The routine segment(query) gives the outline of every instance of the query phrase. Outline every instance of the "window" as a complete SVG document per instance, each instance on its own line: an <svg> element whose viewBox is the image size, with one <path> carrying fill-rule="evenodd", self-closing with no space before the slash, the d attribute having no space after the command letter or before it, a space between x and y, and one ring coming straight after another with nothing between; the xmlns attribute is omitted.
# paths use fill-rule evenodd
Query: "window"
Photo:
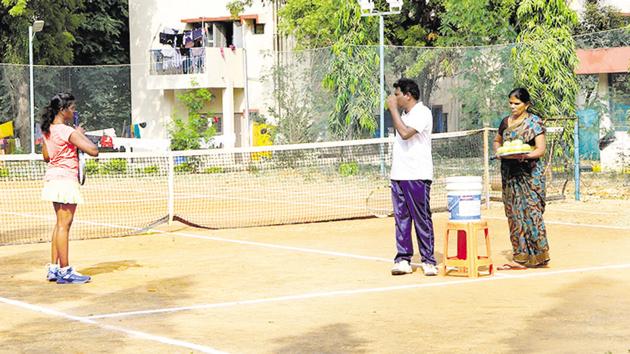
<svg viewBox="0 0 630 354"><path fill-rule="evenodd" d="M200 115L208 120L208 127L214 126L215 128L215 133L220 136L223 132L222 126L223 120L223 118L222 113L205 113Z"/></svg>
<svg viewBox="0 0 630 354"><path fill-rule="evenodd" d="M265 28L265 24L262 24L256 23L254 27L254 34L264 34Z"/></svg>

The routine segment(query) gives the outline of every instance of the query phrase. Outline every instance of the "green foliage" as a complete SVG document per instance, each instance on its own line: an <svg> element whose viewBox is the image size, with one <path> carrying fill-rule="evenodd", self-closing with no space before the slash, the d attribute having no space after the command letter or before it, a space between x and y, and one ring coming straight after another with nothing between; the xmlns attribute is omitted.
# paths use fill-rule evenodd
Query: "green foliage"
<svg viewBox="0 0 630 354"><path fill-rule="evenodd" d="M575 27L575 34L586 34L620 28L628 25L628 21L624 17L620 10L613 6L604 4L600 1L586 1L584 5L584 10L580 19L579 25ZM597 39L608 38L605 36L585 36L594 42L590 43L597 46ZM603 46L609 47L618 46L613 43L607 43Z"/></svg>
<svg viewBox="0 0 630 354"><path fill-rule="evenodd" d="M191 173L195 171L196 170L194 162L184 162L179 164L174 167L174 171L180 173Z"/></svg>
<svg viewBox="0 0 630 354"><path fill-rule="evenodd" d="M252 4L252 0L232 0L226 4L226 7L230 13L233 18L238 18L240 14L244 11L245 7L253 5Z"/></svg>
<svg viewBox="0 0 630 354"><path fill-rule="evenodd" d="M512 51L512 62L515 72L515 80L517 85L527 88L531 94L535 112L545 119L555 117L574 117L576 112L576 98L579 89L575 73L577 58L575 51L575 42L571 36L573 27L577 24L577 15L569 9L564 0L522 0L517 12L520 30L517 45Z"/></svg>
<svg viewBox="0 0 630 354"><path fill-rule="evenodd" d="M444 0L444 11L441 15L440 37L438 41L438 45L451 46L474 46L498 44L512 42L516 36L515 26L511 21L516 11L516 0Z"/></svg>
<svg viewBox="0 0 630 354"><path fill-rule="evenodd" d="M171 150L184 150L199 149L203 140L207 141L215 135L216 131L213 125L209 126L207 118L202 116L202 112L206 106L213 98L211 92L205 88L195 88L176 95L177 99L187 108L187 118L183 119L175 111L173 122L169 125L169 130L171 137ZM193 82L192 87L198 86L196 82Z"/></svg>
<svg viewBox="0 0 630 354"><path fill-rule="evenodd" d="M443 46L476 46L473 48L469 47L444 49L440 59L446 77L450 74L457 77L459 84L454 87L453 91L462 107L459 125L461 129L479 128L484 125L493 125L501 116L505 109L505 96L513 87L513 69L508 65L510 53L509 47L497 45L512 42L516 39L516 27L514 21L516 14L516 0L443 0L444 11L441 15L440 37L436 42Z"/></svg>
<svg viewBox="0 0 630 354"><path fill-rule="evenodd" d="M86 160L85 168L86 174L91 175L91 174L95 174L99 172L99 162L98 164L97 160L87 159L89 160Z"/></svg>
<svg viewBox="0 0 630 354"><path fill-rule="evenodd" d="M84 1L82 9L85 18L80 22L76 37L76 42L74 46L74 65L123 64L129 63L129 39L128 0L100 0L98 1ZM113 90L119 94L124 91ZM106 77L104 72L102 77Z"/></svg>
<svg viewBox="0 0 630 354"><path fill-rule="evenodd" d="M100 161L92 159L88 159L86 162L85 169L87 175L94 175L98 174L103 175L115 175L126 174L128 170L127 161L126 159L118 158L108 160L102 160Z"/></svg>
<svg viewBox="0 0 630 354"><path fill-rule="evenodd" d="M9 169L5 167L0 167L0 177L8 177L9 175Z"/></svg>
<svg viewBox="0 0 630 354"><path fill-rule="evenodd" d="M109 0L95 1L73 0L3 0L0 4L0 62L21 64L28 63L28 27L35 18L46 21L43 30L34 36L33 45L34 63L38 65L105 64L129 63L128 44L128 0ZM47 66L34 68L35 94L35 107L40 108L47 104L52 95L62 90L79 93L78 109L85 128L89 130L116 127L118 132L124 121L130 122L130 100L129 67L72 68ZM24 67L4 66L0 73L0 116L15 118L17 135L25 146L30 146L30 125L28 101L23 97L28 97L28 70Z"/></svg>
<svg viewBox="0 0 630 354"><path fill-rule="evenodd" d="M273 100L276 105L268 108L269 116L274 118L275 126L272 133L273 140L275 144L291 144L306 143L315 141L317 134L313 118L315 114L312 103L315 97L309 89L309 82L308 74L301 62L293 65L288 65L278 64L273 66L269 75L273 79L275 88L272 92Z"/></svg>
<svg viewBox="0 0 630 354"><path fill-rule="evenodd" d="M147 166L143 168L138 170L138 171L140 174L151 175L159 174L159 167L155 165L150 165L152 166Z"/></svg>
<svg viewBox="0 0 630 354"><path fill-rule="evenodd" d="M351 162L341 163L338 170L340 175L344 177L353 176L358 174L359 172L359 167L358 163L353 161L354 162Z"/></svg>
<svg viewBox="0 0 630 354"><path fill-rule="evenodd" d="M223 167L217 166L210 166L212 167L208 167L203 170L203 173L208 174L224 173L225 171Z"/></svg>
<svg viewBox="0 0 630 354"><path fill-rule="evenodd" d="M329 118L329 131L338 139L354 139L373 135L377 126L374 114L380 98L378 87L378 74L374 71L378 66L378 54L374 49L359 46L377 38L377 21L373 18L361 18L358 2L341 0L288 0L279 12L280 20L279 29L285 34L289 34L296 38L299 48L331 47L332 56L328 61L328 66L321 86L329 91L334 100L332 111Z"/></svg>
<svg viewBox="0 0 630 354"><path fill-rule="evenodd" d="M99 164L99 173L105 175L112 175L123 174L127 173L127 159L116 158L114 159L108 160L103 163Z"/></svg>

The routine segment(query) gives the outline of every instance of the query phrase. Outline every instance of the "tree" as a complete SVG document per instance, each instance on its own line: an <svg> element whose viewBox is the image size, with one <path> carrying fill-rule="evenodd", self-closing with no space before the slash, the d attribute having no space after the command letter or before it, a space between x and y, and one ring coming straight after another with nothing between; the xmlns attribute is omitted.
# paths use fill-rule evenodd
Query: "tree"
<svg viewBox="0 0 630 354"><path fill-rule="evenodd" d="M72 45L75 40L74 34L83 16L75 12L81 4L81 0L2 0L0 8L0 34L0 49L2 62L18 64L28 63L28 28L34 18L45 20L46 24L43 31L38 33L33 45L34 60L36 64L45 65L53 64L58 65L71 64L73 57ZM0 98L0 102L7 104L3 110L8 117L15 117L16 136L20 138L22 146L30 146L31 125L30 120L28 70L23 66L6 66L3 71L1 79L7 93Z"/></svg>
<svg viewBox="0 0 630 354"><path fill-rule="evenodd" d="M177 99L185 106L187 111L186 118L182 118L178 112L174 112L174 118L169 128L171 136L171 150L181 150L200 149L202 142L208 142L215 134L216 130L213 125L208 125L208 119L202 115L205 107L212 99L212 94L207 88L195 88L176 95ZM192 87L198 86L196 82L193 82Z"/></svg>
<svg viewBox="0 0 630 354"><path fill-rule="evenodd" d="M564 0L523 0L519 6L517 12L519 33L516 46L512 51L512 62L515 72L515 78L517 85L525 87L530 91L534 105L534 109L543 119L575 117L576 111L576 99L579 88L577 82L575 71L577 64L577 59L572 31L577 22L577 14L569 8Z"/></svg>
<svg viewBox="0 0 630 354"><path fill-rule="evenodd" d="M444 0L444 11L441 15L440 35L437 45L452 47L464 47L450 49L448 58L453 68L453 75L458 82L453 91L462 107L462 114L460 120L460 129L477 128L483 125L497 125L505 109L505 95L514 87L513 68L509 65L510 45L516 38L516 0Z"/></svg>
<svg viewBox="0 0 630 354"><path fill-rule="evenodd" d="M309 58L302 58L298 63L275 65L264 79L273 80L275 89L271 92L276 103L275 107L269 107L269 116L273 118L275 127L273 134L273 140L275 144L294 144L314 142L318 136L317 115L318 111L314 107L315 96L312 89L313 80L309 74L311 70L305 70L313 63L303 64Z"/></svg>
<svg viewBox="0 0 630 354"><path fill-rule="evenodd" d="M99 1L86 1L82 10L85 19L80 23L76 36L76 41L74 47L74 65L129 64L129 32L128 9L128 0L99 0Z"/></svg>
<svg viewBox="0 0 630 354"><path fill-rule="evenodd" d="M353 1L339 0L288 0L280 11L280 29L282 33L291 35L296 39L297 49L329 47L332 55L327 63L326 73L321 86L330 92L334 100L329 118L329 130L337 139L354 139L373 135L377 127L375 113L379 98L378 81L378 54L373 48L359 46L367 44L376 37L376 22L373 18L361 19L359 4Z"/></svg>

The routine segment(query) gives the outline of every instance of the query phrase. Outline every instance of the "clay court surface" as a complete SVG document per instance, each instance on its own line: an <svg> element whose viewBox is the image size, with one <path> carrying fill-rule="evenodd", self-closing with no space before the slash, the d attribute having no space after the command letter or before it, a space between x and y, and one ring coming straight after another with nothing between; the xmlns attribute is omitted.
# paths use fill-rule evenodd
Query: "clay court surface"
<svg viewBox="0 0 630 354"><path fill-rule="evenodd" d="M242 353L350 352L363 353L529 353L533 352L584 353L627 353L630 349L630 219L627 215L630 202L593 200L586 202L567 201L550 203L546 215L552 260L549 268L497 272L496 276L473 279L449 276L425 277L417 269L412 275L393 277L389 272L394 253L393 218L373 219L254 228L215 230L194 229L175 224L148 235L71 242L71 261L81 271L94 277L92 283L84 285L58 285L44 281L44 266L49 259L49 245L45 243L0 247L0 314L0 352L83 353L225 352ZM507 263L511 252L506 221L499 202L482 213L489 223L495 264ZM441 260L446 213L434 214L437 259Z"/></svg>

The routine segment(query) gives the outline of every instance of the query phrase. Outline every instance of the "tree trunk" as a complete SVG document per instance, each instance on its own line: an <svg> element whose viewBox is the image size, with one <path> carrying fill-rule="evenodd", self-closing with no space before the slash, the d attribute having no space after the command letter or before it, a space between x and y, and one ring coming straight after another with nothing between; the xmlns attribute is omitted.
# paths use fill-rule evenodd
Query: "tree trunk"
<svg viewBox="0 0 630 354"><path fill-rule="evenodd" d="M28 68L24 66L18 66L8 72L7 78L9 81L12 111L16 115L13 116L15 129L15 135L20 141L21 151L30 153L31 133L30 115L29 86L25 73L27 72Z"/></svg>

